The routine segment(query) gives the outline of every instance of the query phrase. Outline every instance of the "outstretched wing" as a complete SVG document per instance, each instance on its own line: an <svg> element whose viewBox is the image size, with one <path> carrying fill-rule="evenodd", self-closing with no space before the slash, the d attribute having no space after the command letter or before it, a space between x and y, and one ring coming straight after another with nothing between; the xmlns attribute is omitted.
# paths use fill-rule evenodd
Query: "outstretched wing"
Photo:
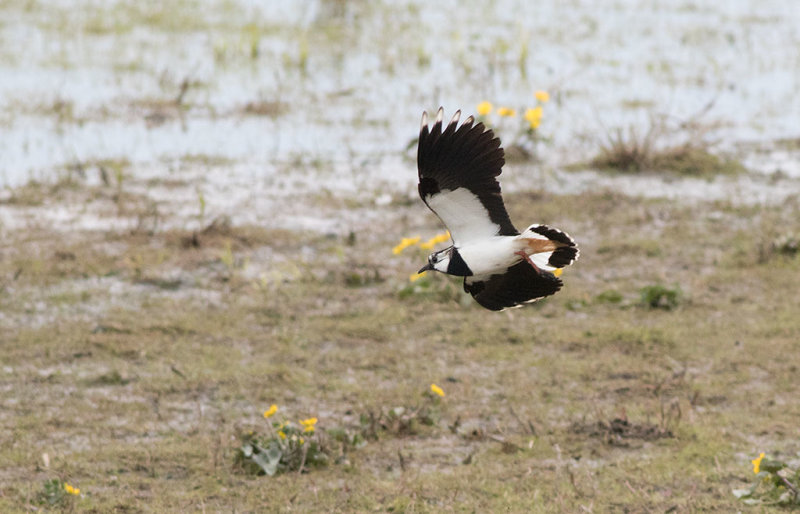
<svg viewBox="0 0 800 514"><path fill-rule="evenodd" d="M487 276L475 276L465 277L464 288L466 292L470 293L479 304L488 309L497 311L533 302L543 297L551 295L558 291L562 286L562 281L551 273L543 270L538 271L525 261L521 262L507 269L504 273Z"/></svg>
<svg viewBox="0 0 800 514"><path fill-rule="evenodd" d="M428 125L427 112L423 114L418 146L419 193L423 201L443 222L449 230L454 243L458 246L470 241L483 239L498 235L515 235L519 233L512 224L503 202L500 185L496 179L505 161L499 139L481 123L474 124L474 120L471 116L458 127L460 111L458 111L443 131L443 109L439 108L432 129Z"/></svg>

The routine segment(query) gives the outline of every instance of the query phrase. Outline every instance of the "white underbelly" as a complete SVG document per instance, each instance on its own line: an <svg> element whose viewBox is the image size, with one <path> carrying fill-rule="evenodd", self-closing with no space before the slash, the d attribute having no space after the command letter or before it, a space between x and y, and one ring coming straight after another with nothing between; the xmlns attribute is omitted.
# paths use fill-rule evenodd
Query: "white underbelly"
<svg viewBox="0 0 800 514"><path fill-rule="evenodd" d="M488 239L458 247L458 251L463 259L474 275L485 275L504 272L509 267L523 259L514 253L521 249L519 240L514 236L495 236Z"/></svg>

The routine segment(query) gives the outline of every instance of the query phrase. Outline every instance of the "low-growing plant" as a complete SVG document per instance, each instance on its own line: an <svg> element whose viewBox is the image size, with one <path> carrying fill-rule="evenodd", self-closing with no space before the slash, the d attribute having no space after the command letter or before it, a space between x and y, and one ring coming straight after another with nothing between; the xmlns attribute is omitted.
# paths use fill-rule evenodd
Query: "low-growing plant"
<svg viewBox="0 0 800 514"><path fill-rule="evenodd" d="M772 505L799 508L800 504L800 468L796 465L792 466L781 460L765 458L763 451L757 458L752 461L753 469L756 479L749 488L736 489L732 491L734 495L748 505Z"/></svg>
<svg viewBox="0 0 800 514"><path fill-rule="evenodd" d="M644 136L640 136L634 129L629 129L627 136L620 128L608 135L606 143L601 146L600 153L590 162L593 166L603 169L611 169L626 172L638 172L648 167L652 159L653 133L652 127Z"/></svg>
<svg viewBox="0 0 800 514"><path fill-rule="evenodd" d="M355 288L369 286L375 284L381 283L385 280L381 275L378 268L373 268L355 267L346 272L343 279L346 286L348 287Z"/></svg>
<svg viewBox="0 0 800 514"><path fill-rule="evenodd" d="M600 293L594 297L594 302L600 304L604 303L611 304L621 304L624 298L622 294L615 290L607 290Z"/></svg>
<svg viewBox="0 0 800 514"><path fill-rule="evenodd" d="M431 384L430 390L425 393L423 402L414 406L398 406L388 409L383 407L377 410L371 410L361 415L360 420L362 433L365 438L378 439L381 432L397 436L416 435L422 426L434 426L441 420L443 401L445 393L437 384Z"/></svg>
<svg viewBox="0 0 800 514"><path fill-rule="evenodd" d="M733 175L743 172L744 168L738 161L719 156L711 152L712 144L705 141L702 135L692 132L685 134L677 129L671 130L667 128L664 122L653 121L646 133L642 135L635 128L630 128L626 131L619 129L608 133L605 142L601 144L599 153L591 160L591 165L602 170L611 170L629 173L637 173L645 171L662 171L686 176L709 177L722 174Z"/></svg>
<svg viewBox="0 0 800 514"><path fill-rule="evenodd" d="M652 309L661 309L670 310L678 306L684 296L679 286L676 285L672 288L659 284L646 286L640 289L640 302L642 306Z"/></svg>
<svg viewBox="0 0 800 514"><path fill-rule="evenodd" d="M236 463L247 472L272 476L280 473L292 471L304 472L310 468L328 465L330 449L322 431L316 429L317 418L308 418L295 423L287 420L271 422L266 434L248 433L242 437L242 444L236 456ZM273 405L264 414L264 418L270 418L278 411L277 405Z"/></svg>
<svg viewBox="0 0 800 514"><path fill-rule="evenodd" d="M796 256L800 251L800 236L793 233L785 233L774 240L771 245L773 253L789 256Z"/></svg>
<svg viewBox="0 0 800 514"><path fill-rule="evenodd" d="M74 496L80 496L80 489L79 489L57 478L44 481L41 492L38 495L39 504L54 506L62 506Z"/></svg>
<svg viewBox="0 0 800 514"><path fill-rule="evenodd" d="M313 467L321 467L332 463L345 463L347 453L351 450L363 447L366 441L362 431L335 427L320 430L317 426L318 419L314 417L293 422L286 419L271 421L265 433L250 432L242 436L242 443L236 454L236 465L247 473L271 476L287 472L307 472ZM278 409L277 405L272 405L264 414L264 418L269 419L277 413Z"/></svg>

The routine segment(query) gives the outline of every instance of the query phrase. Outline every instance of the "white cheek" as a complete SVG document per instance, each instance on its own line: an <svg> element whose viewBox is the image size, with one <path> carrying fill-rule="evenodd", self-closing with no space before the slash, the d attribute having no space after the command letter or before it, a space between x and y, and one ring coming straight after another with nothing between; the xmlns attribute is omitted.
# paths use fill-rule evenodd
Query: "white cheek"
<svg viewBox="0 0 800 514"><path fill-rule="evenodd" d="M443 260L438 262L434 265L434 269L438 271L445 272L446 272L449 264L449 259L445 259Z"/></svg>

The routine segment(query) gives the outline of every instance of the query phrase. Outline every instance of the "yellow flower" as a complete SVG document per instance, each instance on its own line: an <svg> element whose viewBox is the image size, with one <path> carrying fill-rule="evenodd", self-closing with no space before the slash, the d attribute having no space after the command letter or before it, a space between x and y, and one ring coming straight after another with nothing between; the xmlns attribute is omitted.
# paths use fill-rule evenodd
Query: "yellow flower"
<svg viewBox="0 0 800 514"><path fill-rule="evenodd" d="M315 424L316 424L318 420L314 417L315 418L310 418L303 420L299 420L300 424L304 426L304 428L303 432L306 433L313 433L315 429Z"/></svg>
<svg viewBox="0 0 800 514"><path fill-rule="evenodd" d="M315 425L318 420L315 416L304 420L300 420L299 423L304 426L303 433L313 433L315 429Z"/></svg>
<svg viewBox="0 0 800 514"><path fill-rule="evenodd" d="M304 444L304 438L300 437L298 440L298 441L300 445Z"/></svg>
<svg viewBox="0 0 800 514"><path fill-rule="evenodd" d="M444 391L438 386L435 384L431 384L430 388L432 392L441 397L444 397L445 395Z"/></svg>
<svg viewBox="0 0 800 514"><path fill-rule="evenodd" d="M537 129L541 123L543 112L541 105L536 107L527 109L525 113L525 118L529 123L531 129Z"/></svg>
<svg viewBox="0 0 800 514"><path fill-rule="evenodd" d="M64 483L64 488L67 493L73 495L79 495L80 493L80 489L72 486L67 483Z"/></svg>
<svg viewBox="0 0 800 514"><path fill-rule="evenodd" d="M272 404L263 414L264 418L268 418L275 414L278 410L278 406L276 404Z"/></svg>
<svg viewBox="0 0 800 514"><path fill-rule="evenodd" d="M437 235L425 242L419 244L420 248L427 250L432 250L435 245L441 242L447 241L450 237L449 230L447 232Z"/></svg>
<svg viewBox="0 0 800 514"><path fill-rule="evenodd" d="M285 440L287 436L286 435L282 430L279 430L278 433L278 437L279 435L280 439Z"/></svg>
<svg viewBox="0 0 800 514"><path fill-rule="evenodd" d="M415 273L411 275L410 274L409 280L410 282L414 282L426 275L427 271L423 271L422 273Z"/></svg>
<svg viewBox="0 0 800 514"><path fill-rule="evenodd" d="M560 277L561 276L563 272L563 268L557 268L552 272L556 277Z"/></svg>
<svg viewBox="0 0 800 514"><path fill-rule="evenodd" d="M502 117L512 117L516 116L516 111L513 109L505 107L499 107L497 111L498 115Z"/></svg>
<svg viewBox="0 0 800 514"><path fill-rule="evenodd" d="M537 90L534 94L535 98L539 101L543 103L545 103L549 101L550 97L548 92L543 90Z"/></svg>
<svg viewBox="0 0 800 514"><path fill-rule="evenodd" d="M753 465L753 468L754 474L758 474L760 471L760 467L762 459L765 457L765 453L761 452L757 458L751 461Z"/></svg>
<svg viewBox="0 0 800 514"><path fill-rule="evenodd" d="M418 236L413 238L403 238L399 244L392 249L392 253L396 255L400 254L403 250L410 246L417 244L420 240L422 238Z"/></svg>
<svg viewBox="0 0 800 514"><path fill-rule="evenodd" d="M477 111L480 116L485 116L491 113L493 107L491 103L487 101L484 101L477 105Z"/></svg>

